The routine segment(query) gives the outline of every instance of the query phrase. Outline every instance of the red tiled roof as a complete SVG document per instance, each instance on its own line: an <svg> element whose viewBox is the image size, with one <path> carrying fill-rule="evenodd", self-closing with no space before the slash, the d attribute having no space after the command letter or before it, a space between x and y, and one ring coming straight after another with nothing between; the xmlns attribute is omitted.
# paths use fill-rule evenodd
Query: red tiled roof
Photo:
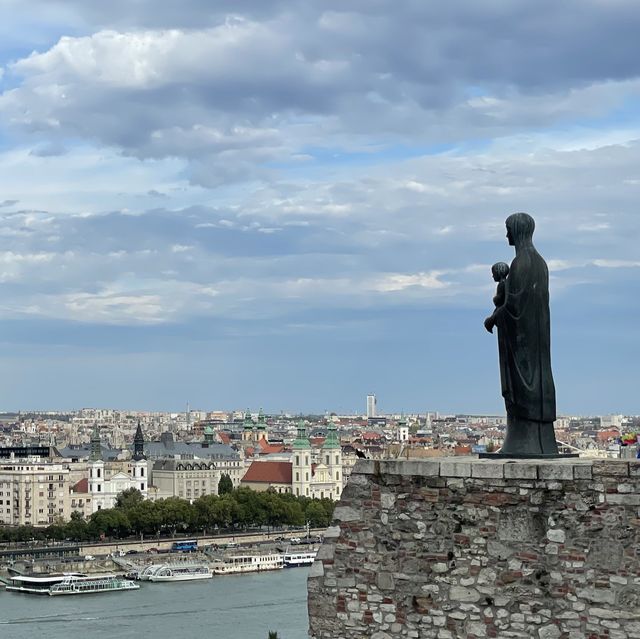
<svg viewBox="0 0 640 639"><path fill-rule="evenodd" d="M292 462L282 462L254 461L249 468L240 483L248 482L265 483L292 484Z"/></svg>
<svg viewBox="0 0 640 639"><path fill-rule="evenodd" d="M284 451L284 446L280 445L270 444L264 439L260 439L258 443L261 449L260 454L280 453Z"/></svg>
<svg viewBox="0 0 640 639"><path fill-rule="evenodd" d="M87 478L83 478L83 479L76 483L72 488L73 492L80 493L88 493L89 491L88 479Z"/></svg>
<svg viewBox="0 0 640 639"><path fill-rule="evenodd" d="M228 433L218 432L218 438L221 443L225 444L229 444L230 442L230 436Z"/></svg>

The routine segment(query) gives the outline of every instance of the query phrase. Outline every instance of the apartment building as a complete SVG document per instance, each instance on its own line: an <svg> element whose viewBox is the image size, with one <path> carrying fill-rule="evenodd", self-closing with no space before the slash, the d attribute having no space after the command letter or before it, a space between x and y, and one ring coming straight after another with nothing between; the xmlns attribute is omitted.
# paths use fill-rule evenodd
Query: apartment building
<svg viewBox="0 0 640 639"><path fill-rule="evenodd" d="M67 520L70 516L70 487L69 470L61 464L47 463L41 461L20 460L16 461L3 461L0 465L0 525L23 525L46 526L60 519Z"/></svg>

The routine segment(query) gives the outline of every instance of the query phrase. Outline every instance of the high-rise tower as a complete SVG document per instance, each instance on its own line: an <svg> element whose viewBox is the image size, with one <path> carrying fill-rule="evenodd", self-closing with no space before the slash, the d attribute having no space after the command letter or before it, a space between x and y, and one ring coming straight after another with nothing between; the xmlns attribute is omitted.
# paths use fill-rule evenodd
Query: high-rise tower
<svg viewBox="0 0 640 639"><path fill-rule="evenodd" d="M375 394L371 394L367 395L366 412L367 418L376 417L376 413L377 401Z"/></svg>

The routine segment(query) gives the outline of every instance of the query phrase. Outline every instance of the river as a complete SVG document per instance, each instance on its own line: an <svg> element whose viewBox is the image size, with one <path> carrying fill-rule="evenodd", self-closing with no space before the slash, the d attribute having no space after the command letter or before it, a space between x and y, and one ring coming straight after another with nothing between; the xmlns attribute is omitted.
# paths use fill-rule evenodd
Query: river
<svg viewBox="0 0 640 639"><path fill-rule="evenodd" d="M127 638L148 639L267 639L269 630L277 630L279 639L306 639L308 626L306 591L307 567L241 575L215 576L207 581L157 584L145 583L136 591L62 597L52 597L0 592L0 639L123 639Z"/></svg>

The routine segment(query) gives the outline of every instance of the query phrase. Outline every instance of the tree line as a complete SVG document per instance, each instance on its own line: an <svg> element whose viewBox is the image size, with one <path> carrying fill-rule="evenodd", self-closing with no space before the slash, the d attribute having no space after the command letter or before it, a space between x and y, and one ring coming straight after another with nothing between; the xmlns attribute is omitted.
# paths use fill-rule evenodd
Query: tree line
<svg viewBox="0 0 640 639"><path fill-rule="evenodd" d="M330 524L335 503L328 499L314 499L271 491L257 492L245 487L234 489L225 484L221 487L223 494L202 496L192 502L176 497L154 501L146 500L138 490L130 489L120 494L114 508L99 510L86 519L80 513L74 512L68 522L57 522L45 528L36 528L32 526L0 527L0 542L20 542L35 540L97 541L104 538L121 539L133 536L166 536L178 534L213 534L217 532L238 531L261 527L278 528L284 526L302 527L309 521L310 527L325 527Z"/></svg>

